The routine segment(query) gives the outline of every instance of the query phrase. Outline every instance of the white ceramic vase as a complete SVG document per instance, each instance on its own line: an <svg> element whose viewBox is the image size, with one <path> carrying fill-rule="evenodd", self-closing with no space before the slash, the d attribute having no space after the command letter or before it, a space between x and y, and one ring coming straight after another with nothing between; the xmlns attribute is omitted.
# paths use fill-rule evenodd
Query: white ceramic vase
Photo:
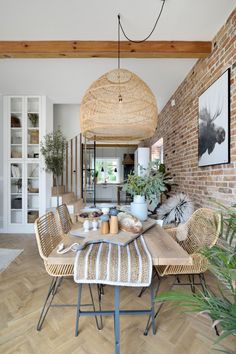
<svg viewBox="0 0 236 354"><path fill-rule="evenodd" d="M140 221L144 221L147 220L148 214L147 202L145 201L145 197L140 195L135 195L134 198L134 200L131 204L131 214L137 217Z"/></svg>

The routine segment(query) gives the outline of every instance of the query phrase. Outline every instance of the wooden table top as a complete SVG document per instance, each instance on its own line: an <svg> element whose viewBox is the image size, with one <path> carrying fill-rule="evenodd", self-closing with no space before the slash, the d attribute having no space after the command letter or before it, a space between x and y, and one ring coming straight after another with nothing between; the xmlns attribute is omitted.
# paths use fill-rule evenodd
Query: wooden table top
<svg viewBox="0 0 236 354"><path fill-rule="evenodd" d="M152 257L153 265L192 265L192 258L165 230L158 225L155 225L153 228L147 231L143 234L146 244ZM57 254L55 249L48 258L48 263L55 264L74 264L75 253L71 251L65 254ZM66 247L74 243L80 243L80 238L75 236L67 235L63 241Z"/></svg>
<svg viewBox="0 0 236 354"><path fill-rule="evenodd" d="M153 228L145 232L143 236L145 240L147 246L152 257L153 265L192 265L192 259L190 255L169 235L165 229L158 225L155 225Z"/></svg>

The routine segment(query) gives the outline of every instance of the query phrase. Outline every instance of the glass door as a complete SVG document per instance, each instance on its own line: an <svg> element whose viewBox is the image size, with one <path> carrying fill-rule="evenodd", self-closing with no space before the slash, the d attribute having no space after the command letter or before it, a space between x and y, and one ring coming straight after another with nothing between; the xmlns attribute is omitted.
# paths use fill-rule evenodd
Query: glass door
<svg viewBox="0 0 236 354"><path fill-rule="evenodd" d="M19 159L23 157L23 128L24 124L23 113L23 98L21 97L11 97L10 102L10 158Z"/></svg>
<svg viewBox="0 0 236 354"><path fill-rule="evenodd" d="M34 222L39 216L39 185L40 187L39 178L39 163L33 162L29 162L31 163L27 163L27 223L34 223Z"/></svg>
<svg viewBox="0 0 236 354"><path fill-rule="evenodd" d="M11 164L10 162L10 223L13 224L19 224L23 223L23 164L21 163L12 162Z"/></svg>
<svg viewBox="0 0 236 354"><path fill-rule="evenodd" d="M40 102L40 98L38 97L28 97L27 100L27 116L26 120L27 128L27 158L33 159L38 158L39 158L39 136L40 116L39 112Z"/></svg>

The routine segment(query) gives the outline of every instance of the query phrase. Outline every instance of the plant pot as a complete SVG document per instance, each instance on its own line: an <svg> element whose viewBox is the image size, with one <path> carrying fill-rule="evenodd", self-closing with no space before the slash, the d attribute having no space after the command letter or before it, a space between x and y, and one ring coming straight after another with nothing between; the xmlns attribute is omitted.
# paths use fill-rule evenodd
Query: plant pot
<svg viewBox="0 0 236 354"><path fill-rule="evenodd" d="M148 214L147 202L145 201L145 197L140 195L136 195L135 197L134 195L134 200L131 204L131 214L137 217L140 221L143 221L147 220Z"/></svg>
<svg viewBox="0 0 236 354"><path fill-rule="evenodd" d="M141 195L135 195L133 199L133 202L136 203L140 204L141 203L145 203L145 197Z"/></svg>

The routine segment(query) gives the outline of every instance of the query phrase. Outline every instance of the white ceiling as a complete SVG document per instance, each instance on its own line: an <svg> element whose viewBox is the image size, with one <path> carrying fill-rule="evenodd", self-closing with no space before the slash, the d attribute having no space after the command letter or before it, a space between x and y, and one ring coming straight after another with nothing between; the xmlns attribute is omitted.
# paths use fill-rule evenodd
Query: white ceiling
<svg viewBox="0 0 236 354"><path fill-rule="evenodd" d="M145 36L150 32L161 4L161 0L121 0L117 1L107 0L39 0L0 0L0 40L19 40L74 39L115 40L117 36L117 15L120 11L123 24L127 32L132 38L139 39ZM56 103L80 103L86 88L103 73L117 67L117 62L113 59L5 59L0 61L0 94L46 94ZM167 0L161 19L151 40L211 40L223 24L236 5L236 0ZM157 98L159 110L163 107L197 60L189 59L122 59L121 66L135 72L150 86Z"/></svg>

